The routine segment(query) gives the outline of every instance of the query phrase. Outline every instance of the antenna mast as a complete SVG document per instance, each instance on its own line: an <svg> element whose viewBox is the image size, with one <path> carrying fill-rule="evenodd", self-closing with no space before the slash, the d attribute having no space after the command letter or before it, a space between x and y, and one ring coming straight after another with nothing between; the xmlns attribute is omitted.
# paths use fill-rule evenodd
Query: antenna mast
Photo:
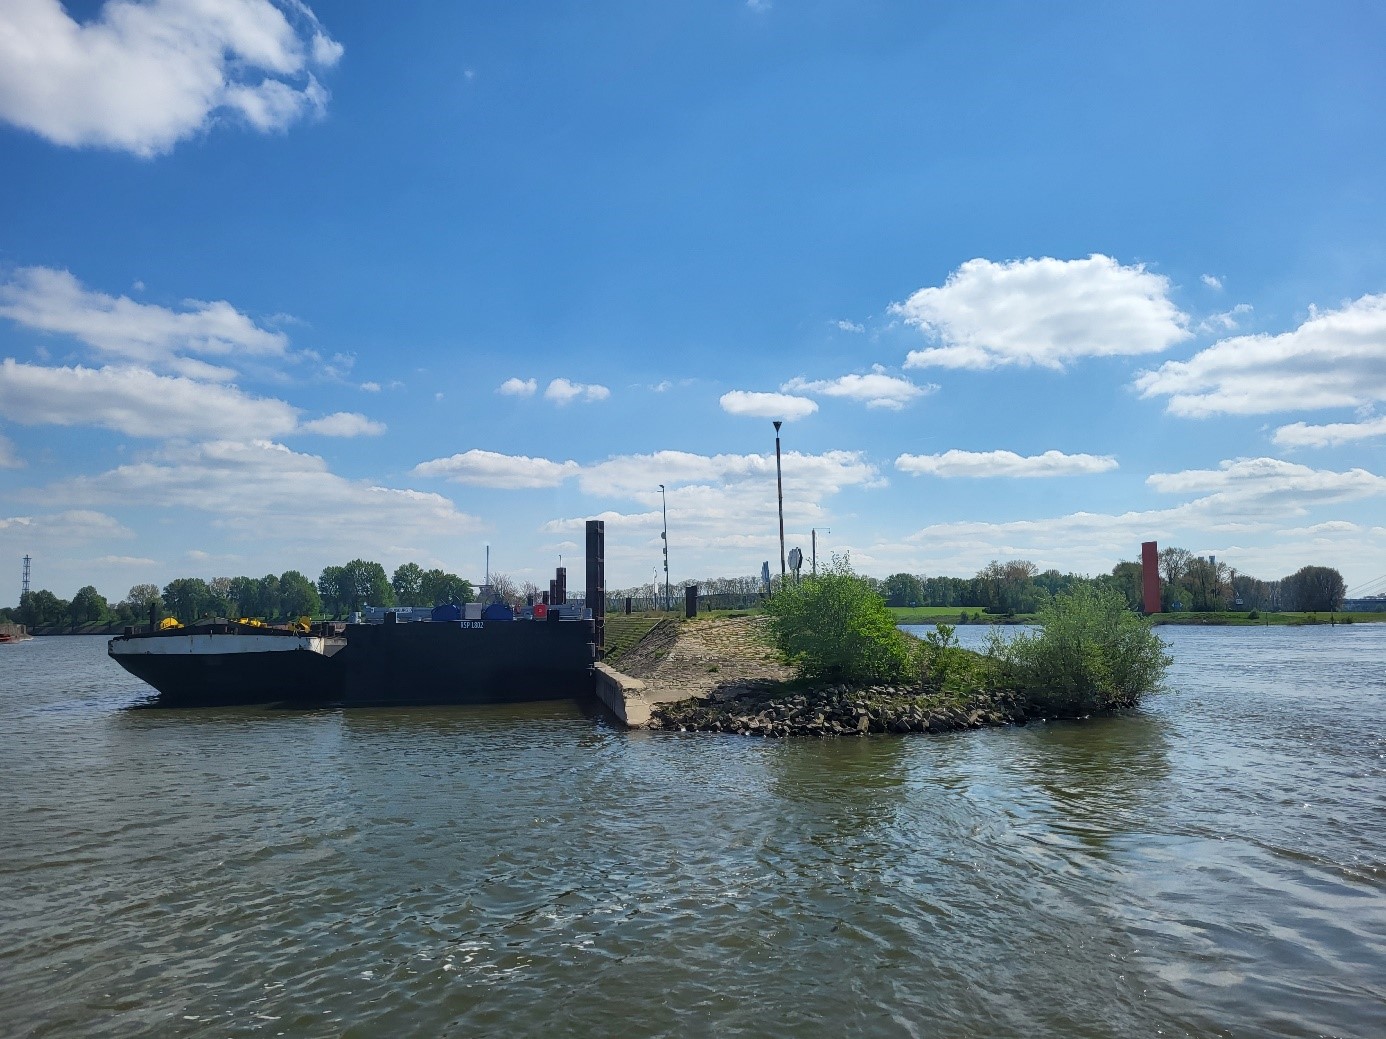
<svg viewBox="0 0 1386 1039"><path fill-rule="evenodd" d="M27 599L30 593L31 573L31 558L27 553L23 558L22 583L22 589L20 603L23 604Z"/></svg>

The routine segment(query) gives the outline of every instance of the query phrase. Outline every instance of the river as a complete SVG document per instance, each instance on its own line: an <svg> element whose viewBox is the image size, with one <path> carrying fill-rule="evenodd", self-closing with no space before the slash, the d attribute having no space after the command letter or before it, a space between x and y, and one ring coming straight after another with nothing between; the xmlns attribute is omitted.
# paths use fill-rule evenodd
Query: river
<svg viewBox="0 0 1386 1039"><path fill-rule="evenodd" d="M569 703L518 708L374 711L126 710L148 690L107 660L100 637L49 638L0 648L0 1034L11 1036L1065 1036L1386 1036L1386 625L1329 628L1160 628L1175 657L1165 691L1123 717L934 736L774 741L705 734L623 733Z"/></svg>

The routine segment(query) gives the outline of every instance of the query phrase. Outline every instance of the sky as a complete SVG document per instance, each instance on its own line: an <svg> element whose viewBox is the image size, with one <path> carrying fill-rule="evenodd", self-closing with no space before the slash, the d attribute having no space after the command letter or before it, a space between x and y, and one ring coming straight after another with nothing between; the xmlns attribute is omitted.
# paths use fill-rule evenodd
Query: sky
<svg viewBox="0 0 1386 1039"><path fill-rule="evenodd" d="M66 597L90 583L114 602L136 583L320 569L355 558L444 568L480 582L487 567L543 585L561 560L580 574L584 520L605 519L608 585L622 588L659 578L666 508L671 582L779 570L773 419L782 419L785 547L848 554L858 572L970 576L994 558L1095 575L1157 539L1271 580L1310 564L1339 567L1352 593L1386 591L1386 14L1378 3L947 3L799 0L381 5L347 0L5 0L0 26L0 605L19 600L21 557L32 555L33 585Z"/></svg>

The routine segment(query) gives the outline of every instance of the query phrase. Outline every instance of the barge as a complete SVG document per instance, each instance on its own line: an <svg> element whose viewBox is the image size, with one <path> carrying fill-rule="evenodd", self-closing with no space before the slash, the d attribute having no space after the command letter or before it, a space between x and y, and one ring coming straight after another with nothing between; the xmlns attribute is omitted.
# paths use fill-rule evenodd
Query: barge
<svg viewBox="0 0 1386 1039"><path fill-rule="evenodd" d="M153 606L147 631L127 630L107 643L110 658L158 692L154 705L176 707L283 703L296 706L382 706L505 703L590 696L593 686L592 668L600 654L604 631L604 523L588 520L587 599L592 607L542 603L517 610L503 604L444 604L430 610L398 608L376 611L376 624L358 615L352 622L278 628L246 621L214 620L183 627L170 619L158 624ZM560 569L559 595L566 600L566 573Z"/></svg>

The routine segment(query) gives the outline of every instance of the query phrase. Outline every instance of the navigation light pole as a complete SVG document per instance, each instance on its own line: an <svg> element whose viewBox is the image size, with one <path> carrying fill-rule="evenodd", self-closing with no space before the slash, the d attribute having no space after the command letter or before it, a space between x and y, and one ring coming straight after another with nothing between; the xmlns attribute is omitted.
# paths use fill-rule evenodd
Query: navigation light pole
<svg viewBox="0 0 1386 1039"><path fill-rule="evenodd" d="M659 488L661 492L663 520L663 530L662 534L663 546L663 559L665 582L665 611L670 610L670 591L667 531L667 502L665 485L660 483Z"/></svg>

